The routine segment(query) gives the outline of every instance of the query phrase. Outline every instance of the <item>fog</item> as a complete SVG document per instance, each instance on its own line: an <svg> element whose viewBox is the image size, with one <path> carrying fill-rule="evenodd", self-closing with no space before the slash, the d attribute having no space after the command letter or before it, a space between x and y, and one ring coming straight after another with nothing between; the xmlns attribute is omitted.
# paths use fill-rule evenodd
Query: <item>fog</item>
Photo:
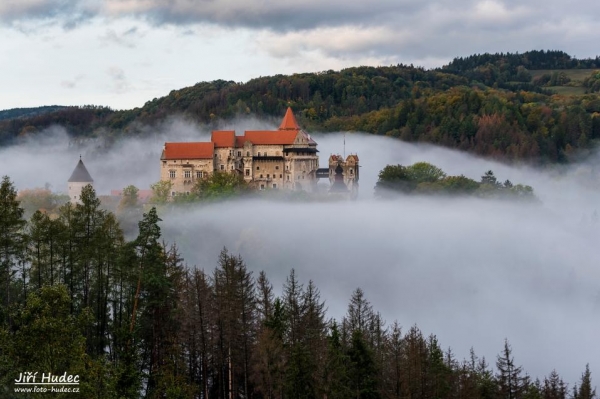
<svg viewBox="0 0 600 399"><path fill-rule="evenodd" d="M588 362L594 374L600 373L600 347L596 342L600 324L599 225L593 216L599 205L600 192L597 174L598 156L568 167L547 167L542 170L524 166L511 166L434 146L409 144L393 139L353 133L312 135L319 144L321 166L325 167L330 153L358 153L361 162L359 200L352 202L289 203L273 200L238 200L182 208L161 214L163 235L168 243L176 242L189 266L212 270L222 247L242 256L255 277L264 269L278 294L293 267L301 283L313 279L326 303L329 317L342 318L353 290L360 286L376 311L380 311L389 326L396 318L406 331L415 323L425 335L436 334L443 348L451 347L459 361L468 356L470 346L493 365L506 337L511 343L515 360L533 377L543 378L555 368L569 384L576 383ZM159 179L159 159L163 141L208 140L209 130L175 118L156 129L145 132L149 137L124 139L106 151L101 140L92 140L74 145L61 128L53 128L18 145L0 149L0 175L9 175L19 189L50 185L56 191L66 191L66 183L81 154L100 195L133 184L143 189ZM540 202L533 204L466 198L401 197L393 200L376 200L372 194L378 172L387 164L411 164L418 161L432 162L450 175L462 174L477 180L486 171L492 169L499 180L532 185ZM274 128L276 122L246 119L219 126L241 132L245 129Z"/></svg>

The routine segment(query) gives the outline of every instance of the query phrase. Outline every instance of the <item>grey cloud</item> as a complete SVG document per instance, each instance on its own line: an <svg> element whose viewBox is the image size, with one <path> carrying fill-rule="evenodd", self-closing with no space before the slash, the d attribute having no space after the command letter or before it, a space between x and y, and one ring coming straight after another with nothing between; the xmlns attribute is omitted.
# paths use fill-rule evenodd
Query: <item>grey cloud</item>
<svg viewBox="0 0 600 399"><path fill-rule="evenodd" d="M124 32L118 33L113 29L107 29L104 34L99 37L101 42L107 44L114 44L128 48L135 48L136 46L134 40L138 35L139 36L137 27L132 27Z"/></svg>
<svg viewBox="0 0 600 399"><path fill-rule="evenodd" d="M288 0L277 1L273 0L263 1L242 2L234 0L177 0L166 3L160 0L130 1L106 0L105 11L112 15L134 15L147 18L157 24L175 24L210 23L234 27L264 28L285 31L328 25L339 25L351 22L360 23L375 21L379 18L390 13L409 13L418 8L418 3L410 1L383 0L367 3L367 2L335 0L324 2L313 0L308 1Z"/></svg>
<svg viewBox="0 0 600 399"><path fill-rule="evenodd" d="M73 78L74 79L68 80L63 80L60 82L60 86L67 89L72 89L76 87L80 80L81 81L84 77L84 75L78 75Z"/></svg>
<svg viewBox="0 0 600 399"><path fill-rule="evenodd" d="M106 71L107 75L109 76L112 81L112 90L116 93L123 93L129 89L129 84L126 78L124 70L122 68L115 66L110 66Z"/></svg>
<svg viewBox="0 0 600 399"><path fill-rule="evenodd" d="M525 3L514 0L464 0L460 1L438 0L380 0L372 2L336 0L324 1L312 0L274 0L241 2L237 0L175 0L167 2L159 0L25 0L13 6L0 5L0 19L22 30L30 29L22 21L55 22L71 28L94 16L113 18L132 17L157 25L174 25L182 27L182 35L193 31L194 25L206 24L234 28L247 28L256 31L258 47L275 57L284 58L294 64L317 54L324 59L347 60L377 64L426 62L425 67L437 67L455 57L484 52L521 52L533 49L562 49L579 57L593 57L597 42L600 41L600 22L595 16L600 15L600 3L587 0L577 0L571 3L535 0ZM101 37L104 41L130 47L134 46L133 38L140 34L134 28L124 32L109 30Z"/></svg>
<svg viewBox="0 0 600 399"><path fill-rule="evenodd" d="M65 29L71 29L88 20L97 14L99 4L93 0L11 0L0 3L0 20L6 24L19 27L20 23L32 20L60 23ZM32 29L30 28L20 28L23 29Z"/></svg>

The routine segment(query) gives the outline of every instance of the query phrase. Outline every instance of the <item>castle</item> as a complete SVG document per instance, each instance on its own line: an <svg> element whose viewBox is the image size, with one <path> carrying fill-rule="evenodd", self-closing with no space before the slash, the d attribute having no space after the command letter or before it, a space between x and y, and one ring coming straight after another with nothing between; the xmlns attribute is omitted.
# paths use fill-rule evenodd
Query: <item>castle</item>
<svg viewBox="0 0 600 399"><path fill-rule="evenodd" d="M243 136L237 136L233 130L221 131L212 131L211 142L165 142L161 157L161 180L172 182L171 195L189 194L197 180L208 176L214 172L227 172L240 174L249 185L259 190L270 189L303 190L309 192L316 192L318 178L329 178L331 185L330 191L347 192L355 196L358 186L358 157L352 154L345 159L338 155L330 156L328 168L319 169L319 162L317 144L310 135L300 128L289 106L278 130L245 131Z"/></svg>

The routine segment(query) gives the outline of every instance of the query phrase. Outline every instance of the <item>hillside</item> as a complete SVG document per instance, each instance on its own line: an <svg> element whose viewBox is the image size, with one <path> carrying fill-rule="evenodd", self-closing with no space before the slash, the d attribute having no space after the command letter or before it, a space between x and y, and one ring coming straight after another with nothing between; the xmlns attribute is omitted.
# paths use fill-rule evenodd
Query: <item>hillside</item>
<svg viewBox="0 0 600 399"><path fill-rule="evenodd" d="M253 114L259 116L280 116L289 104L299 117L299 122L310 131L363 131L374 134L397 137L403 140L429 142L501 159L522 159L537 162L565 162L578 150L587 151L600 136L600 75L594 72L600 65L600 58L579 60L559 51L533 51L521 54L485 54L455 59L444 67L434 70L402 65L383 67L359 67L333 71L256 78L244 83L220 80L171 91L167 96L148 101L143 107L124 111L116 111L101 107L71 107L27 118L0 120L0 145L9 144L20 136L34 134L51 125L63 125L73 137L108 135L112 137L142 134L141 126L154 125L173 115L181 115L195 122L210 124L242 114Z"/></svg>
<svg viewBox="0 0 600 399"><path fill-rule="evenodd" d="M23 118L30 118L35 116L53 112L66 108L65 106L52 105L54 106L45 106L29 108L15 108L7 110L0 110L0 120L14 119Z"/></svg>

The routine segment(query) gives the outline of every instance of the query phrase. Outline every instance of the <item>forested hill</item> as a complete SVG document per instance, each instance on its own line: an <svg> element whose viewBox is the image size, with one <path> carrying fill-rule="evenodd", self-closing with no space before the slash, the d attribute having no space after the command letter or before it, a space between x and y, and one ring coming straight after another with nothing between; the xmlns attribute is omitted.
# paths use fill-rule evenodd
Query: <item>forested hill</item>
<svg viewBox="0 0 600 399"><path fill-rule="evenodd" d="M43 114L57 111L66 108L65 106L51 105L53 106L46 106L27 108L16 108L5 110L0 111L0 120L12 119L23 118L28 118Z"/></svg>
<svg viewBox="0 0 600 399"><path fill-rule="evenodd" d="M0 120L0 145L9 144L22 136L35 134L52 125L62 125L74 137L135 135L148 130L139 127L156 125L172 115L180 115L195 122L212 124L242 114L252 114L261 117L281 117L289 104L308 131L359 131L396 137L408 141L427 142L503 159L523 159L535 162L567 162L577 150L588 151L600 136L600 73L594 69L600 67L600 58L579 60L559 51L533 51L520 54L487 54L455 59L449 65L433 70L403 65L384 67L359 67L333 71L256 78L244 83L221 80L201 83L171 92L166 96L148 101L143 107L130 110L116 111L103 107L71 107L29 118Z"/></svg>

